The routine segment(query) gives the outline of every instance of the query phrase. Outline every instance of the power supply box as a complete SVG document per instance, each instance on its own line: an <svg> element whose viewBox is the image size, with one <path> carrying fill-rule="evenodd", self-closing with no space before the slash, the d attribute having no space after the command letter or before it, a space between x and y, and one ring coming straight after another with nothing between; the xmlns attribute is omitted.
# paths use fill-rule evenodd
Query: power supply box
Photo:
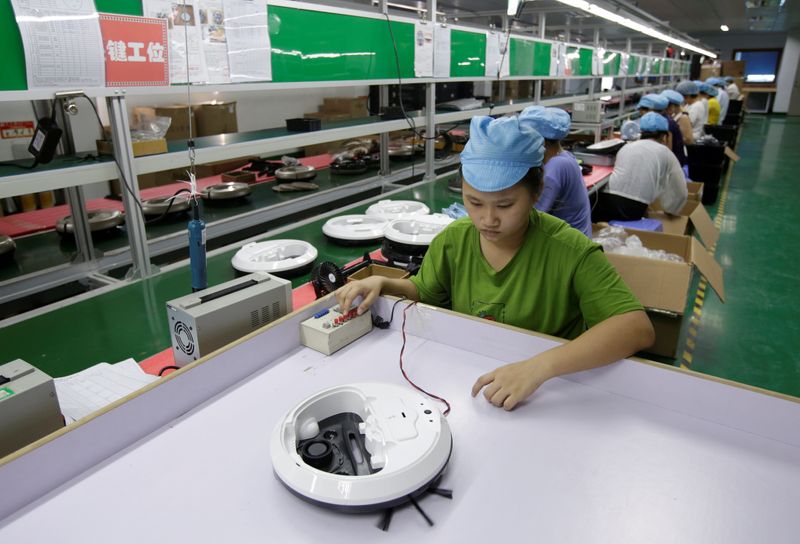
<svg viewBox="0 0 800 544"><path fill-rule="evenodd" d="M0 458L15 451L64 426L64 421L57 396L53 379L49 376L21 359L17 359L5 364L0 364Z"/></svg>
<svg viewBox="0 0 800 544"><path fill-rule="evenodd" d="M600 101L588 101L584 102L577 102L573 104L572 111L572 122L593 123L598 123L603 120L604 112L604 103Z"/></svg>
<svg viewBox="0 0 800 544"><path fill-rule="evenodd" d="M262 272L258 272L167 302L167 311L175 365L183 366L202 357L291 312L292 308L292 293L290 281Z"/></svg>

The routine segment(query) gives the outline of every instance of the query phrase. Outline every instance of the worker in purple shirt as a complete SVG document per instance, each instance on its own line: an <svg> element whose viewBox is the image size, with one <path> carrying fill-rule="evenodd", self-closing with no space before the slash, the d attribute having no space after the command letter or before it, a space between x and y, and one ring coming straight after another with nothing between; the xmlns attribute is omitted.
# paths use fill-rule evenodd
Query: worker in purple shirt
<svg viewBox="0 0 800 544"><path fill-rule="evenodd" d="M682 167L688 163L685 150L683 138L679 125L670 117L667 111L670 102L670 98L663 94L648 94L642 97L637 107L642 116L651 111L661 114L667 119L669 130L669 135L667 139L667 146L672 150Z"/></svg>
<svg viewBox="0 0 800 544"><path fill-rule="evenodd" d="M524 109L519 117L520 126L527 122L545 138L544 149L544 187L540 196L535 205L536 210L548 213L562 220L591 238L592 234L591 221L591 210L587 191L579 164L572 154L562 149L560 143L569 133L571 120L569 115L564 110L556 108L544 108L540 106L534 106Z"/></svg>

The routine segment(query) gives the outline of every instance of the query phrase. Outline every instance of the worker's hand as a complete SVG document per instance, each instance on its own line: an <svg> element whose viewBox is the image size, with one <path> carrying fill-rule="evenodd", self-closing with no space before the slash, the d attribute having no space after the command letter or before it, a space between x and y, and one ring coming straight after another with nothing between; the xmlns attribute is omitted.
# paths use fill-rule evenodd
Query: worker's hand
<svg viewBox="0 0 800 544"><path fill-rule="evenodd" d="M359 280L349 283L338 289L335 293L336 298L342 311L345 312L349 310L358 296L363 297L357 309L357 314L361 315L371 306L377 297L381 294L384 278L380 276L372 276L363 280Z"/></svg>
<svg viewBox="0 0 800 544"><path fill-rule="evenodd" d="M489 373L480 376L472 388L472 396L474 397L485 387L483 394L486 399L497 407L501 407L509 411L532 394L546 381L553 377L545 362L536 358L530 359L500 367Z"/></svg>

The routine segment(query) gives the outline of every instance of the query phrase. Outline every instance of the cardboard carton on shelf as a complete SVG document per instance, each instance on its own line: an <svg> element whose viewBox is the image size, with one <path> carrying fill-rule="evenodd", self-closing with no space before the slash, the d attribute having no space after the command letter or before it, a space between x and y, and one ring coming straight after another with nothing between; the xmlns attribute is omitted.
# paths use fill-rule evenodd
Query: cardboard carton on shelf
<svg viewBox="0 0 800 544"><path fill-rule="evenodd" d="M655 344L647 352L666 357L675 357L686 307L689 287L695 269L705 277L712 288L724 303L724 285L722 268L699 241L691 236L631 230L627 234L634 234L640 238L644 246L650 249L661 249L681 256L685 262L680 263L612 253L608 253L607 258L646 309L657 334ZM599 230L599 225L593 225L595 231Z"/></svg>
<svg viewBox="0 0 800 544"><path fill-rule="evenodd" d="M746 61L726 60L721 62L721 76L730 76L736 78L744 78L745 75ZM741 86L741 84L737 82L737 85Z"/></svg>
<svg viewBox="0 0 800 544"><path fill-rule="evenodd" d="M184 104L177 104L177 105L150 107L137 107L133 109L132 118L132 127L140 124L141 119L154 116L169 117L171 120L170 126L165 136L165 140L177 140L189 138L189 122L190 108ZM193 136L197 136L197 128L194 119L192 119L192 132Z"/></svg>
<svg viewBox="0 0 800 544"><path fill-rule="evenodd" d="M668 214L661 208L659 201L653 202L646 213L646 217L661 221L664 233L683 235L690 235L696 231L706 248L712 248L718 241L720 233L700 201L690 198L678 214L674 215Z"/></svg>
<svg viewBox="0 0 800 544"><path fill-rule="evenodd" d="M193 107L194 120L197 126L196 132L199 137L238 132L238 126L236 102L220 102L214 101L208 103L200 104Z"/></svg>
<svg viewBox="0 0 800 544"><path fill-rule="evenodd" d="M358 118L368 116L368 97L366 96L351 98L324 98L322 106L318 107L320 112L335 114L346 114L350 116L349 118Z"/></svg>
<svg viewBox="0 0 800 544"><path fill-rule="evenodd" d="M139 189L143 189L174 183L171 173L171 171L164 171L145 174L140 174L137 176ZM111 195L121 196L124 190L120 184L120 180L111 180L110 185Z"/></svg>
<svg viewBox="0 0 800 544"><path fill-rule="evenodd" d="M150 140L137 140L132 142L132 149L134 157L163 153L168 151L167 143L165 139L152 139ZM97 140L96 143L98 154L103 155L113 155L114 151L113 141L109 140Z"/></svg>
<svg viewBox="0 0 800 544"><path fill-rule="evenodd" d="M380 276L395 279L403 279L407 278L411 275L407 270L378 264L371 264L366 267L351 274L347 279L348 282L364 279L371 276Z"/></svg>

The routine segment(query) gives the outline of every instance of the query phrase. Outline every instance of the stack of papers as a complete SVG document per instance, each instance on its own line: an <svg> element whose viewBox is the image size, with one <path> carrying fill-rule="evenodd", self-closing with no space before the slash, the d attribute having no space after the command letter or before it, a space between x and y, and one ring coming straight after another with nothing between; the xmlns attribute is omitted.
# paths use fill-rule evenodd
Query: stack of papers
<svg viewBox="0 0 800 544"><path fill-rule="evenodd" d="M128 359L117 364L100 363L78 373L65 377L55 379L55 386L61 409L67 424L74 422L136 391L146 385L158 380L157 376L147 375L133 359Z"/></svg>

